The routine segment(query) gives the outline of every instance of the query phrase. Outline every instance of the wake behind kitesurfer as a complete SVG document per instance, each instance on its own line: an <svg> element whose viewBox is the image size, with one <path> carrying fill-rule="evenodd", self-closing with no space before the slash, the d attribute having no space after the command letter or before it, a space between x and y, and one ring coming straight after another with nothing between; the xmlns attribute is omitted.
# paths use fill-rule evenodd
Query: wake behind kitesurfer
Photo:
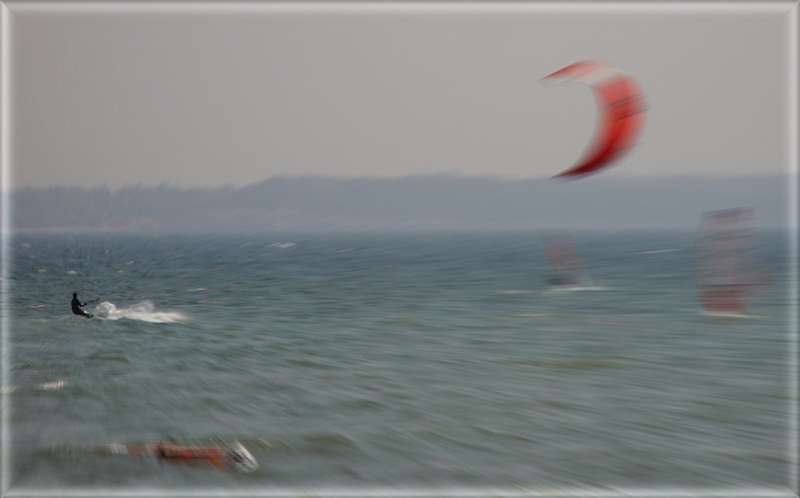
<svg viewBox="0 0 800 498"><path fill-rule="evenodd" d="M83 310L81 308L86 305L93 301L81 303L77 296L75 291L72 296L73 296L71 303L71 309L74 314L84 316L91 319L94 315L87 313Z"/></svg>

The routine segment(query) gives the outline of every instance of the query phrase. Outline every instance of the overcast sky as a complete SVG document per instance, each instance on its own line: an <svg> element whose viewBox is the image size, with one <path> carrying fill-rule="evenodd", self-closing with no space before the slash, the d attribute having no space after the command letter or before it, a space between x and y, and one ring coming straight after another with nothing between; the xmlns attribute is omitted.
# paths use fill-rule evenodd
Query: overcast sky
<svg viewBox="0 0 800 498"><path fill-rule="evenodd" d="M582 155L596 128L597 107L589 87L578 85L546 87L537 83L542 77L576 61L593 58L608 60L638 79L651 102L646 128L638 147L606 175L738 175L785 172L788 167L788 14L793 3L744 9L721 6L711 9L586 8L514 4L452 7L369 5L209 7L203 6L113 8L9 2L12 19L13 182L15 186L170 184L181 186L246 185L277 175L388 176L445 173L516 178L551 176L571 166Z"/></svg>

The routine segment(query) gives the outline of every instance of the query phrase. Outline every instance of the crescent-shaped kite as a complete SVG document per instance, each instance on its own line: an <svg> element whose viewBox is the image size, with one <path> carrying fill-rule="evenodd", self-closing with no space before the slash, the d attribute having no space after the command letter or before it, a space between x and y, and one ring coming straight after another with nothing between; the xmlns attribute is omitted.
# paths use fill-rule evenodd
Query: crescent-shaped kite
<svg viewBox="0 0 800 498"><path fill-rule="evenodd" d="M646 98L635 80L630 76L612 65L602 61L588 60L572 64L543 78L542 83L559 82L579 82L590 85L600 106L600 129L593 143L587 150L582 159L573 167L553 177L577 179L597 172L609 166L631 148L642 131L647 108Z"/></svg>

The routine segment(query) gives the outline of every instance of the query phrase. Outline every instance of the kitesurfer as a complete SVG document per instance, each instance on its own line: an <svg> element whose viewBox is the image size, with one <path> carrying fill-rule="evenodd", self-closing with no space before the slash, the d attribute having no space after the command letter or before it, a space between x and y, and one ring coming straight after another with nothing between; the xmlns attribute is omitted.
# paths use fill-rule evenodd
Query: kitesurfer
<svg viewBox="0 0 800 498"><path fill-rule="evenodd" d="M79 315L84 316L91 319L94 315L87 313L84 310L80 309L90 303L88 302L81 303L77 296L75 291L72 296L73 296L71 303L71 307L72 311L75 315Z"/></svg>

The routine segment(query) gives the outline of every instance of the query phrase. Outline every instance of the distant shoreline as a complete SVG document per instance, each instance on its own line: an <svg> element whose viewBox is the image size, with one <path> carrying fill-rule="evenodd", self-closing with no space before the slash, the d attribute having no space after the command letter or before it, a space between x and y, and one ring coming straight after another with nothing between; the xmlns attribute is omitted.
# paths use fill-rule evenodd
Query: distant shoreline
<svg viewBox="0 0 800 498"><path fill-rule="evenodd" d="M640 230L655 231L695 229L702 213L732 207L756 208L757 227L786 226L791 220L786 178L775 176L717 179L698 178L640 179L599 178L567 183L554 183L547 180L506 181L432 176L390 180L360 179L278 178L245 188L233 190L193 191L168 187L127 189L120 191L81 189L30 190L12 195L10 229L21 234L96 233L100 234L145 233L264 233L287 232L325 233L370 232L511 232L559 229L599 231Z"/></svg>
<svg viewBox="0 0 800 498"><path fill-rule="evenodd" d="M172 235L187 236L217 236L228 237L251 236L312 236L331 235L336 236L359 235L373 235L404 236L441 234L446 236L459 235L522 235L529 234L534 235L560 229L553 227L523 227L490 229L486 228L418 228L414 229L394 227L390 228L338 229L319 230L287 229L267 229L260 231L189 231L143 230L83 227L49 227L45 228L33 228L11 229L10 235L52 235L97 234L134 235L155 237ZM689 234L696 231L696 227L646 227L602 228L594 229L584 228L569 229L574 234L663 234ZM762 226L755 229L760 233L781 233L790 231L789 227Z"/></svg>
<svg viewBox="0 0 800 498"><path fill-rule="evenodd" d="M102 227L44 227L42 228L13 228L9 231L13 234L22 233L103 233L140 233L140 232L132 230L120 228Z"/></svg>

